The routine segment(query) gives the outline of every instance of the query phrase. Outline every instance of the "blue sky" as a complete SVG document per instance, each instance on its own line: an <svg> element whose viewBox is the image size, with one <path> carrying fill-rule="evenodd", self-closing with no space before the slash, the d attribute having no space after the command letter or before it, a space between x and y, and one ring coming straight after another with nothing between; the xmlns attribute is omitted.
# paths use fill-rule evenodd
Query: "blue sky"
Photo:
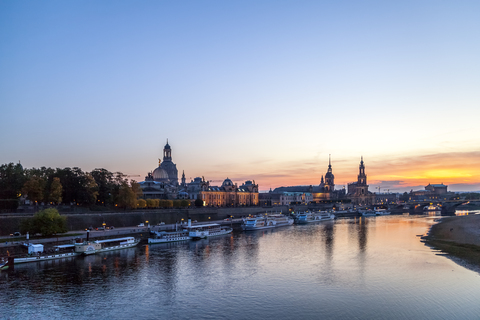
<svg viewBox="0 0 480 320"><path fill-rule="evenodd" d="M262 190L283 185L318 184L328 165L328 155L332 154L333 169L338 187L356 179L360 157L364 156L370 184L397 191L420 188L429 183L449 183L451 190L480 190L480 40L480 1L337 1L48 1L36 2L0 1L0 163L20 162L26 167L80 167L86 171L101 167L143 177L156 167L167 137L173 149L173 160L188 177L203 176L210 180L230 178L240 182L254 178Z"/></svg>

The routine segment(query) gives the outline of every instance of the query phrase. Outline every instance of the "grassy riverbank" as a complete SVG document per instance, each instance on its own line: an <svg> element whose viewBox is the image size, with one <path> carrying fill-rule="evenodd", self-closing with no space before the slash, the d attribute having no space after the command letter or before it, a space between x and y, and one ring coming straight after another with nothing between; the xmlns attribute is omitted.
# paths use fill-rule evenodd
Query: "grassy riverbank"
<svg viewBox="0 0 480 320"><path fill-rule="evenodd" d="M478 272L480 272L480 215L470 215L466 216L462 216L445 218L439 223L433 226L425 239L427 244L444 252L454 257L461 259L467 263L466 267L473 269ZM457 263L463 264L454 258Z"/></svg>

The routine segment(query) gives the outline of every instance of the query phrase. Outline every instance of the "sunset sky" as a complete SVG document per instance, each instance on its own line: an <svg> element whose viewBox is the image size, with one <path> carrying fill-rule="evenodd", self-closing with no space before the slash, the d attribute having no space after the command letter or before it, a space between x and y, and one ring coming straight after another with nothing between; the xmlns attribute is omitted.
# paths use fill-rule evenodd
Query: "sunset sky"
<svg viewBox="0 0 480 320"><path fill-rule="evenodd" d="M429 183L447 183L450 191L480 191L480 1L472 1L69 1L0 1L0 164L20 161L24 167L79 167L86 171L99 168L123 172L141 180L157 166L167 139L172 148L173 160L188 179L201 176L215 184L227 177L240 184L246 180L255 180L261 190L290 185L317 185L327 170L330 153L337 189L357 179L359 160L364 157L370 190L399 192L422 189Z"/></svg>

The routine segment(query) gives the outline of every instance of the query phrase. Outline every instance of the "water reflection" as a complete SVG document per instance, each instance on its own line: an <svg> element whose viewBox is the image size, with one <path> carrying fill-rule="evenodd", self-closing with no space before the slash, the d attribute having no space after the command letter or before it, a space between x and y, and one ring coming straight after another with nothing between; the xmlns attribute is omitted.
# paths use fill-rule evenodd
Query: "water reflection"
<svg viewBox="0 0 480 320"><path fill-rule="evenodd" d="M233 319L268 318L285 319L336 319L454 318L475 318L480 312L475 298L480 294L480 280L478 275L461 267L444 257L440 257L422 244L417 236L426 232L435 219L427 216L386 216L336 220L312 225L294 226L273 230L234 234L197 241L147 245L89 256L16 266L14 271L0 273L0 290L4 293L1 308L7 318L29 318L34 311L40 318L64 318L75 319L111 317L117 319L145 318L152 319L190 319L194 316L200 319L228 318Z"/></svg>
<svg viewBox="0 0 480 320"><path fill-rule="evenodd" d="M456 216L462 216L469 215L480 214L480 210L456 210L455 213Z"/></svg>

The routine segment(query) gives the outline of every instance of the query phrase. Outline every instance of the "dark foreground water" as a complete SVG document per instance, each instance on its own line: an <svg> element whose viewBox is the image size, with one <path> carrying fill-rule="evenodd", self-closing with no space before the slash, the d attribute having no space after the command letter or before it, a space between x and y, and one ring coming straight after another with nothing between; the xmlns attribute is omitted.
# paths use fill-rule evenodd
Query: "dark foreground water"
<svg viewBox="0 0 480 320"><path fill-rule="evenodd" d="M421 243L418 236L426 233L437 217L403 216L387 216L356 219L345 219L315 225L295 226L264 232L239 233L206 240L165 245L143 245L136 248L86 257L16 266L14 271L0 273L0 318L11 319L285 319L480 319L480 275L460 266Z"/></svg>

